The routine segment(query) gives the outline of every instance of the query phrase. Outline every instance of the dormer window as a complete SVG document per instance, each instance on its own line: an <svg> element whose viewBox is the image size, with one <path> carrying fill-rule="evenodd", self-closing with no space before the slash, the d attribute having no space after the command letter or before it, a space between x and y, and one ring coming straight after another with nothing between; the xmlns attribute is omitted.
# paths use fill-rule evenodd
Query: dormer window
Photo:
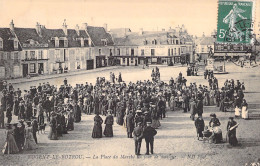
<svg viewBox="0 0 260 166"><path fill-rule="evenodd" d="M18 49L18 41L16 40L14 40L14 49Z"/></svg>
<svg viewBox="0 0 260 166"><path fill-rule="evenodd" d="M107 39L101 39L102 44L105 46L107 46Z"/></svg>
<svg viewBox="0 0 260 166"><path fill-rule="evenodd" d="M146 40L144 40L144 45L147 45L148 43L148 41Z"/></svg>
<svg viewBox="0 0 260 166"><path fill-rule="evenodd" d="M66 38L64 41L64 47L68 47L68 40Z"/></svg>
<svg viewBox="0 0 260 166"><path fill-rule="evenodd" d="M55 47L59 47L59 38L57 37L54 38L55 42Z"/></svg>
<svg viewBox="0 0 260 166"><path fill-rule="evenodd" d="M152 42L152 44L156 45L157 44L157 40L155 38Z"/></svg>
<svg viewBox="0 0 260 166"><path fill-rule="evenodd" d="M3 41L1 37L0 40L0 49L3 49Z"/></svg>
<svg viewBox="0 0 260 166"><path fill-rule="evenodd" d="M35 43L35 41L31 39L30 41L29 39L29 44L32 45L36 44Z"/></svg>

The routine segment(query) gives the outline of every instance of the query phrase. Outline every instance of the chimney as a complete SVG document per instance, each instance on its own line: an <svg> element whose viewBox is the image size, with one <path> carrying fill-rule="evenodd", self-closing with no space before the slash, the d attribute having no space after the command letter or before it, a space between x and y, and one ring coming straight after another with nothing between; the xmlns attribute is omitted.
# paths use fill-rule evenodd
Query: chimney
<svg viewBox="0 0 260 166"><path fill-rule="evenodd" d="M107 24L106 22L103 26L106 32L107 32Z"/></svg>
<svg viewBox="0 0 260 166"><path fill-rule="evenodd" d="M41 26L42 27L37 21L36 26L36 31L39 36L43 35L42 34Z"/></svg>
<svg viewBox="0 0 260 166"><path fill-rule="evenodd" d="M64 19L63 28L63 30L66 36L67 36L67 28L66 19Z"/></svg>
<svg viewBox="0 0 260 166"><path fill-rule="evenodd" d="M10 25L10 30L13 31L14 31L14 24L12 19L9 25Z"/></svg>
<svg viewBox="0 0 260 166"><path fill-rule="evenodd" d="M79 26L78 23L75 27L75 29L77 33L78 36L79 34Z"/></svg>
<svg viewBox="0 0 260 166"><path fill-rule="evenodd" d="M139 31L139 35L142 35L143 33L143 28L140 28Z"/></svg>
<svg viewBox="0 0 260 166"><path fill-rule="evenodd" d="M82 26L84 30L87 30L88 24L87 23L83 23Z"/></svg>

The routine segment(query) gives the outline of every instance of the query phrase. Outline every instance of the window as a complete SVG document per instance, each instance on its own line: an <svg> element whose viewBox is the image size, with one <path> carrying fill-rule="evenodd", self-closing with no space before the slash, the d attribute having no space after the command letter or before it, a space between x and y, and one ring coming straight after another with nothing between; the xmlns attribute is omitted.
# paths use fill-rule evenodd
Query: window
<svg viewBox="0 0 260 166"><path fill-rule="evenodd" d="M25 59L28 59L28 51L25 51Z"/></svg>
<svg viewBox="0 0 260 166"><path fill-rule="evenodd" d="M179 42L180 41L176 40L176 44L179 44Z"/></svg>
<svg viewBox="0 0 260 166"><path fill-rule="evenodd" d="M131 55L134 56L134 49L131 49Z"/></svg>
<svg viewBox="0 0 260 166"><path fill-rule="evenodd" d="M18 52L15 52L14 55L14 62L17 63L18 63Z"/></svg>
<svg viewBox="0 0 260 166"><path fill-rule="evenodd" d="M173 55L173 49L171 49L171 55Z"/></svg>
<svg viewBox="0 0 260 166"><path fill-rule="evenodd" d="M180 55L180 48L178 48L178 55Z"/></svg>
<svg viewBox="0 0 260 166"><path fill-rule="evenodd" d="M59 39L57 38L55 38L55 47L59 47Z"/></svg>
<svg viewBox="0 0 260 166"><path fill-rule="evenodd" d="M148 43L148 41L146 40L144 40L144 45L147 45Z"/></svg>
<svg viewBox="0 0 260 166"><path fill-rule="evenodd" d="M30 73L35 73L35 65L36 64L32 63L30 65Z"/></svg>
<svg viewBox="0 0 260 166"><path fill-rule="evenodd" d="M123 63L125 63L125 58L123 58Z"/></svg>
<svg viewBox="0 0 260 166"><path fill-rule="evenodd" d="M3 47L3 41L0 37L0 49L4 48Z"/></svg>
<svg viewBox="0 0 260 166"><path fill-rule="evenodd" d="M117 49L117 52L119 56L120 54L120 49Z"/></svg>
<svg viewBox="0 0 260 166"><path fill-rule="evenodd" d="M5 77L5 67L0 67L0 77Z"/></svg>
<svg viewBox="0 0 260 166"><path fill-rule="evenodd" d="M14 40L14 49L18 49L18 41L16 40Z"/></svg>
<svg viewBox="0 0 260 166"><path fill-rule="evenodd" d="M19 76L20 75L20 71L19 66L14 66L13 69L14 76Z"/></svg>
<svg viewBox="0 0 260 166"><path fill-rule="evenodd" d="M113 55L112 50L111 48L110 50L110 56L112 56Z"/></svg>
<svg viewBox="0 0 260 166"><path fill-rule="evenodd" d="M144 56L144 49L141 49L141 55Z"/></svg>
<svg viewBox="0 0 260 166"><path fill-rule="evenodd" d="M204 52L204 47L202 47L201 50L201 52Z"/></svg>
<svg viewBox="0 0 260 166"><path fill-rule="evenodd" d="M155 49L151 49L151 56L154 56L155 54Z"/></svg>
<svg viewBox="0 0 260 166"><path fill-rule="evenodd" d="M174 54L176 55L177 54L176 49L175 47L174 49Z"/></svg>
<svg viewBox="0 0 260 166"><path fill-rule="evenodd" d="M43 59L43 52L44 51L40 50L38 52L38 59Z"/></svg>
<svg viewBox="0 0 260 166"><path fill-rule="evenodd" d="M102 55L102 51L103 50L99 49L99 55Z"/></svg>
<svg viewBox="0 0 260 166"><path fill-rule="evenodd" d="M170 56L170 49L168 49L168 56Z"/></svg>
<svg viewBox="0 0 260 166"><path fill-rule="evenodd" d="M101 39L102 44L105 46L107 46L107 39Z"/></svg>
<svg viewBox="0 0 260 166"><path fill-rule="evenodd" d="M76 62L76 65L77 69L80 69L80 62Z"/></svg>
<svg viewBox="0 0 260 166"><path fill-rule="evenodd" d="M68 40L64 40L64 47L68 47Z"/></svg>
<svg viewBox="0 0 260 166"><path fill-rule="evenodd" d="M31 59L35 59L35 51L30 51L30 55Z"/></svg>
<svg viewBox="0 0 260 166"><path fill-rule="evenodd" d="M2 52L0 52L0 61L4 60L4 53Z"/></svg>

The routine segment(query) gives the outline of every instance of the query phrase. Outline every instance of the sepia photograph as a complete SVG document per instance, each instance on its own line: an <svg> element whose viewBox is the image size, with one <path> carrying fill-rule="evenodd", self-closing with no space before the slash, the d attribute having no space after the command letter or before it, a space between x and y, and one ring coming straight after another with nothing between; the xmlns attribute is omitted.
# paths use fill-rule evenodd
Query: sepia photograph
<svg viewBox="0 0 260 166"><path fill-rule="evenodd" d="M260 166L260 92L260 0L88 0L0 0L0 156L0 166L134 166Z"/></svg>

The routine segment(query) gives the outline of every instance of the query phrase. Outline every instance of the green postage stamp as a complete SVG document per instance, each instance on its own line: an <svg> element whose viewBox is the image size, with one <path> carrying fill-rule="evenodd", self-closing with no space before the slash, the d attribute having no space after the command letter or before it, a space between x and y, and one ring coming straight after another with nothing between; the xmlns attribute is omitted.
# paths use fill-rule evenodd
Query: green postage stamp
<svg viewBox="0 0 260 166"><path fill-rule="evenodd" d="M218 15L217 36L217 42L220 43L226 43L239 44L237 43L249 44L251 41L253 32L254 12L254 0L246 0L242 1L236 0L219 0L218 7Z"/></svg>

